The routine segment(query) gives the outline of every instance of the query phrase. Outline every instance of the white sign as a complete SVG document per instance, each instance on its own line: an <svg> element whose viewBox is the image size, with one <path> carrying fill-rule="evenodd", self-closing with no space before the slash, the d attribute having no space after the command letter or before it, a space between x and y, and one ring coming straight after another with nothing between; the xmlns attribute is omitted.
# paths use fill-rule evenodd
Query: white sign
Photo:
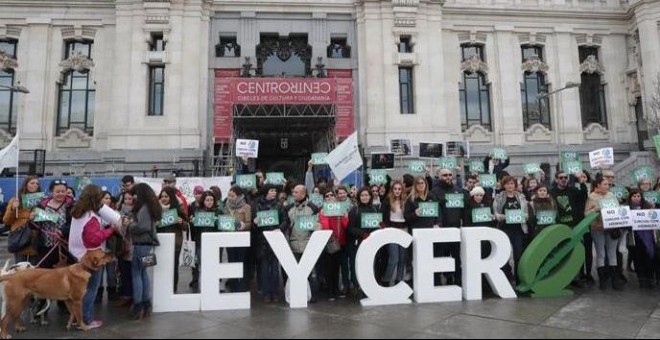
<svg viewBox="0 0 660 340"><path fill-rule="evenodd" d="M258 158L259 140L236 139L236 156L241 157Z"/></svg>
<svg viewBox="0 0 660 340"><path fill-rule="evenodd" d="M338 181L341 181L354 171L362 166L362 158L360 154L357 142L357 132L355 132L328 154L327 159L328 164Z"/></svg>
<svg viewBox="0 0 660 340"><path fill-rule="evenodd" d="M227 176L223 177L178 177L176 185L179 190L183 193L189 203L194 202L195 200L193 192L195 186L200 185L206 190L209 190L211 186L216 186L220 188L222 193L223 199L226 199L228 191L231 187L231 183L233 180L233 176ZM162 190L163 178L157 178L135 177L136 183L146 183L152 188L157 197Z"/></svg>
<svg viewBox="0 0 660 340"><path fill-rule="evenodd" d="M631 210L629 206L622 206L615 208L607 208L601 209L601 213L603 224L604 229L610 229L627 227L631 227L633 224L633 220Z"/></svg>
<svg viewBox="0 0 660 340"><path fill-rule="evenodd" d="M614 157L613 148L605 148L593 151L589 153L589 157L591 166L591 168L602 168L609 165L614 165Z"/></svg>
<svg viewBox="0 0 660 340"><path fill-rule="evenodd" d="M637 231L642 230L656 230L660 229L660 209L650 209L648 210L632 210L633 226L633 230Z"/></svg>

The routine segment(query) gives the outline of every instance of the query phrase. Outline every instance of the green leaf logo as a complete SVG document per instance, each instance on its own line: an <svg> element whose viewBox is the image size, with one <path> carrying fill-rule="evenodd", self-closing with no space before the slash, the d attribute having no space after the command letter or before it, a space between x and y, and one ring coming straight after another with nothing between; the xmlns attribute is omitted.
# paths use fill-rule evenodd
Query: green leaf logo
<svg viewBox="0 0 660 340"><path fill-rule="evenodd" d="M516 288L519 292L532 292L532 297L551 297L572 295L572 291L565 289L580 271L585 259L585 248L583 244L583 236L590 231L590 224L600 215L595 212L588 215L573 229L565 225L558 224L547 227L532 241L520 259L517 271L520 283Z"/></svg>

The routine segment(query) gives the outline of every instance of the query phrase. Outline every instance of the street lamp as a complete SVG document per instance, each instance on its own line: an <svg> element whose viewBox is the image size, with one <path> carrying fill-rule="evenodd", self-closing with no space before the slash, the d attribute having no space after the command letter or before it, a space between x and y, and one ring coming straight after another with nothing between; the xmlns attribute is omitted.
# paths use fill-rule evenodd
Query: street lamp
<svg viewBox="0 0 660 340"><path fill-rule="evenodd" d="M11 90L9 91L24 93L26 94L31 92L27 89L27 88L19 84L20 85L10 86L4 85L0 85L0 88L5 88Z"/></svg>
<svg viewBox="0 0 660 340"><path fill-rule="evenodd" d="M546 98L550 96L552 94L568 89L572 88L579 87L581 84L577 82L568 81L563 87L548 93L539 93L538 96L539 99Z"/></svg>

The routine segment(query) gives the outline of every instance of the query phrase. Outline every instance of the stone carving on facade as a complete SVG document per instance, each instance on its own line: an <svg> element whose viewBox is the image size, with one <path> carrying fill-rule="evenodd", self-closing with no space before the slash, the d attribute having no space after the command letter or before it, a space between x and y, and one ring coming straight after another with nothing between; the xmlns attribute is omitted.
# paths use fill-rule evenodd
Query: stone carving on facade
<svg viewBox="0 0 660 340"><path fill-rule="evenodd" d="M85 55L78 51L73 51L69 57L69 58L61 62L60 62L59 66L62 68L61 72L66 73L70 71L74 71L82 73L87 73L95 66L93 61Z"/></svg>
<svg viewBox="0 0 660 340"><path fill-rule="evenodd" d="M73 128L68 130L63 134L55 138L55 146L58 148L92 148L92 137L80 129L77 128Z"/></svg>
<svg viewBox="0 0 660 340"><path fill-rule="evenodd" d="M536 123L529 127L525 132L525 140L528 142L551 142L553 138L553 134L551 130L547 129L544 125Z"/></svg>
<svg viewBox="0 0 660 340"><path fill-rule="evenodd" d="M470 142L475 143L493 143L493 133L487 129L480 125L473 125L463 132L464 139Z"/></svg>
<svg viewBox="0 0 660 340"><path fill-rule="evenodd" d="M584 138L588 141L604 141L609 140L609 131L604 127L600 124L596 123L590 123L583 131Z"/></svg>
<svg viewBox="0 0 660 340"><path fill-rule="evenodd" d="M522 71L524 72L528 72L532 73L541 72L545 74L549 71L549 66L538 57L539 56L534 55L525 60L522 64Z"/></svg>
<svg viewBox="0 0 660 340"><path fill-rule="evenodd" d="M477 55L473 55L461 63L461 71L470 73L471 74L479 72L486 74L488 73L488 64L481 60L481 58Z"/></svg>
<svg viewBox="0 0 660 340"><path fill-rule="evenodd" d="M595 73L602 74L604 73L604 69L600 63L595 55L589 55L580 66L580 73L584 73L593 74Z"/></svg>
<svg viewBox="0 0 660 340"><path fill-rule="evenodd" d="M419 0L392 0L394 19L394 27L416 27L416 19L417 13L419 6Z"/></svg>
<svg viewBox="0 0 660 340"><path fill-rule="evenodd" d="M17 60L14 59L10 56L2 51L0 51L0 69L5 70L14 70L19 67L18 66Z"/></svg>
<svg viewBox="0 0 660 340"><path fill-rule="evenodd" d="M418 7L419 5L419 0L392 0L393 6L398 7Z"/></svg>
<svg viewBox="0 0 660 340"><path fill-rule="evenodd" d="M308 43L306 37L281 37L274 36L263 38L261 42L257 47L257 72L260 76L263 67L263 63L274 53L281 61L285 62L294 54L300 58L305 64L307 75L311 75L311 66L312 48Z"/></svg>

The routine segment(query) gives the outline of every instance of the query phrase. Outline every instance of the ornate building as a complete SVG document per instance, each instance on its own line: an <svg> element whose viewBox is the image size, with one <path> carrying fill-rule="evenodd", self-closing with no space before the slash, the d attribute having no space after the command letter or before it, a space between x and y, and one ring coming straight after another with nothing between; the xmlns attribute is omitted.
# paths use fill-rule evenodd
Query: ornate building
<svg viewBox="0 0 660 340"><path fill-rule="evenodd" d="M588 151L604 146L614 146L621 159L646 146L660 124L657 99L660 64L660 0L296 0L288 1L216 0L11 0L0 3L0 85L25 85L31 93L16 93L0 86L0 145L7 144L19 128L22 150L46 150L47 172L137 172L173 168L192 169L194 160L207 170L228 171L233 165L233 145L236 138L260 139L262 157L253 167L291 171L300 168L313 151L325 151L356 129L366 152L385 151L393 139L411 139L414 158L418 142L470 141L473 153L482 154L497 146L504 146L518 163L530 160L555 163L558 150Z"/></svg>

